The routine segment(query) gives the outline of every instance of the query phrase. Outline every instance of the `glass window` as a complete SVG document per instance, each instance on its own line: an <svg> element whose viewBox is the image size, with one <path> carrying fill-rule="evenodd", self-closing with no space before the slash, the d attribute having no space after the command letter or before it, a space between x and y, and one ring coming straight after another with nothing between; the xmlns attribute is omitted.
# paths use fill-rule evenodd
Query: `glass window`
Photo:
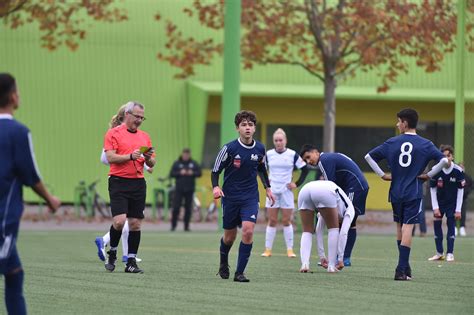
<svg viewBox="0 0 474 315"><path fill-rule="evenodd" d="M344 153L348 156L360 167L363 172L372 172L372 170L365 159L365 155L373 148L383 143L389 138L395 136L395 129L391 127L336 127L336 141L335 148L336 152ZM385 161L379 164L383 170L387 170Z"/></svg>
<svg viewBox="0 0 474 315"><path fill-rule="evenodd" d="M322 126L302 125L275 125L269 124L267 127L267 138L265 144L267 149L273 148L273 134L278 128L282 128L285 132L287 136L288 143L288 147L294 150L299 153L301 147L305 144L314 144L318 148L322 148L322 136L323 130Z"/></svg>

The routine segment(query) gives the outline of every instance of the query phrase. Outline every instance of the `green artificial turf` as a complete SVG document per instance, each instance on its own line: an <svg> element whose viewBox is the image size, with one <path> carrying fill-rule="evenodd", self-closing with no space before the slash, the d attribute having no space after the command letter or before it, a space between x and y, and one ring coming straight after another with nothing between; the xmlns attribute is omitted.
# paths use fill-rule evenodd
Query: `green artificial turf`
<svg viewBox="0 0 474 315"><path fill-rule="evenodd" d="M259 257L264 248L264 233L256 234L252 254L246 272L251 283L236 283L216 276L219 260L219 244L220 234L215 232L143 232L139 255L144 261L138 265L145 270L145 274L125 274L123 264L119 262L114 273L107 272L97 257L94 239L97 234L89 231L49 232L21 231L18 247L25 271L25 293L29 314L183 314L190 313L213 314L311 313L356 314L435 314L469 314L474 310L474 238L457 238L455 245L455 263L426 261L435 251L433 238L415 238L411 258L414 280L402 282L392 280L398 256L394 236L369 236L359 235L353 255L353 265L336 274L327 274L323 268L317 266L316 245L313 241L312 274L299 274L300 260L286 257L282 233L277 234L272 258ZM230 253L231 275L235 270L238 248L237 242ZM295 238L295 252L299 255L299 234ZM0 308L0 314L6 311ZM0 289L3 295L3 284Z"/></svg>

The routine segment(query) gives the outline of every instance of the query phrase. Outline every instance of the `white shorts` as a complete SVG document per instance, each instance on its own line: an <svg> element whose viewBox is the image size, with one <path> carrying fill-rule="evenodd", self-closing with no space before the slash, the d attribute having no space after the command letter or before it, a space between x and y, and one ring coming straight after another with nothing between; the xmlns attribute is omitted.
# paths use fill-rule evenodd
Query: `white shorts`
<svg viewBox="0 0 474 315"><path fill-rule="evenodd" d="M273 194L275 198L275 202L273 206L271 206L271 203L267 196L266 200L266 208L275 208L290 209L294 209L294 192L286 188L283 192L279 193L273 193Z"/></svg>
<svg viewBox="0 0 474 315"><path fill-rule="evenodd" d="M319 208L337 208L339 196L338 196L334 187L338 188L335 184L329 181L314 181L306 184L300 191L298 197L298 210L304 209L315 210Z"/></svg>

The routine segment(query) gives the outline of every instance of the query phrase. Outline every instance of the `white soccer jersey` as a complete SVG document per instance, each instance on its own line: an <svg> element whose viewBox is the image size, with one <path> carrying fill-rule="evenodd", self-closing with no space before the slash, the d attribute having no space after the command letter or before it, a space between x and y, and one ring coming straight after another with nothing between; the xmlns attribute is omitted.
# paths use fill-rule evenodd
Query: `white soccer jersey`
<svg viewBox="0 0 474 315"><path fill-rule="evenodd" d="M273 149L267 151L266 156L266 164L269 171L269 176L271 187L273 193L280 193L286 190L286 185L292 182L293 171L295 167L299 169L303 168L306 164L298 154L294 150L286 148L286 150L280 153Z"/></svg>

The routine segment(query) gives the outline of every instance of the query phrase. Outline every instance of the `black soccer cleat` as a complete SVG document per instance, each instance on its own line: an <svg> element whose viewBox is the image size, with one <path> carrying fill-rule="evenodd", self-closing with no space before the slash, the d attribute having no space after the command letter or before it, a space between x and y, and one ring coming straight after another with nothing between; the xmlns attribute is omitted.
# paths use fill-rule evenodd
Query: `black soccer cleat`
<svg viewBox="0 0 474 315"><path fill-rule="evenodd" d="M217 274L215 275L219 275L222 279L229 279L230 274L229 267L227 264L220 264L219 270Z"/></svg>
<svg viewBox="0 0 474 315"><path fill-rule="evenodd" d="M234 282L250 282L250 280L248 278L247 279L243 273L235 273L234 280Z"/></svg>
<svg viewBox="0 0 474 315"><path fill-rule="evenodd" d="M134 258L128 258L128 260L125 268L125 272L128 273L144 273L144 271L137 266L136 259Z"/></svg>
<svg viewBox="0 0 474 315"><path fill-rule="evenodd" d="M411 279L412 278L408 278L406 272L401 271L397 268L395 271L395 273L394 280L399 281L407 281Z"/></svg>
<svg viewBox="0 0 474 315"><path fill-rule="evenodd" d="M108 256L107 260L105 264L105 269L111 272L113 272L115 269L115 263L117 259L117 251L115 250L110 250L107 252Z"/></svg>

